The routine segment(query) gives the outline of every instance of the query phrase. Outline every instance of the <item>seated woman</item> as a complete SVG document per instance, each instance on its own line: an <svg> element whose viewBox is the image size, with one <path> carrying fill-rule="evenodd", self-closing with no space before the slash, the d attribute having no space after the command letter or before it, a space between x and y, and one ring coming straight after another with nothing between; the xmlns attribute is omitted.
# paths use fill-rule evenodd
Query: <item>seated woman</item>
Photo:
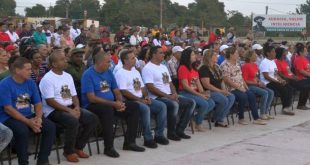
<svg viewBox="0 0 310 165"><path fill-rule="evenodd" d="M271 106L274 96L274 91L270 89L265 86L265 84L260 81L258 77L259 73L258 67L256 63L257 57L257 56L254 50L249 50L245 52L245 61L246 63L242 65L242 72L243 78L247 84L249 88L249 90L256 94L256 95L260 96L260 104L259 108L260 108L261 119L264 120L274 119L274 117L268 115L268 111Z"/></svg>
<svg viewBox="0 0 310 165"><path fill-rule="evenodd" d="M224 80L227 86L229 92L233 93L236 97L236 101L239 103L238 108L238 115L239 119L238 123L243 125L247 125L249 123L244 120L244 109L247 102L249 103L249 107L251 111L251 113L254 119L254 124L262 125L266 125L267 123L259 118L259 117L256 104L256 98L255 94L251 91L249 89L247 85L243 79L241 69L237 62L239 58L239 56L238 52L235 47L231 47L226 49L225 61L221 64L221 70L223 74Z"/></svg>
<svg viewBox="0 0 310 165"><path fill-rule="evenodd" d="M306 57L308 52L306 47L304 44L300 43L295 45L297 55L294 61L293 65L294 65L296 77L292 75L293 79L289 79L290 85L299 90L300 92L299 99L297 107L297 109L303 110L307 110L310 109L310 108L306 106L307 100L309 98L310 86L310 78L309 80L310 74L310 63ZM280 48L276 48L277 56L281 56L280 55L283 51L282 56L286 57L287 51ZM289 69L288 64L287 67ZM284 60L283 60L283 61L287 62Z"/></svg>
<svg viewBox="0 0 310 165"><path fill-rule="evenodd" d="M227 127L227 124L224 123L225 117L229 114L230 110L233 105L235 100L235 96L229 92L227 90L224 86L223 76L218 65L217 64L217 52L216 52L212 50L206 50L203 54L203 64L199 69L199 76L203 87L211 91L211 99L215 100L216 106L215 111L213 117L215 121L215 127Z"/></svg>
<svg viewBox="0 0 310 165"><path fill-rule="evenodd" d="M202 125L202 123L206 114L210 112L215 106L215 104L213 100L207 96L207 95L203 89L199 79L199 75L197 71L192 65L195 63L196 59L196 55L194 51L190 48L186 48L182 53L180 61L180 65L178 69L178 73L179 85L180 95L194 100L196 103L197 114L195 116L195 123L196 123L195 127L197 131L203 132L205 131Z"/></svg>
<svg viewBox="0 0 310 165"><path fill-rule="evenodd" d="M4 79L5 78L10 75L10 70L9 72L8 65L9 55L4 49L0 48L0 80Z"/></svg>
<svg viewBox="0 0 310 165"><path fill-rule="evenodd" d="M260 72L260 79L267 87L271 89L280 96L282 105L282 113L288 115L294 115L290 107L292 103L292 95L293 93L292 88L288 83L288 82L280 77L278 73L278 69L274 59L276 55L275 49L274 47L269 45L270 44L265 44L264 49L264 54L266 58L262 61L259 68Z"/></svg>

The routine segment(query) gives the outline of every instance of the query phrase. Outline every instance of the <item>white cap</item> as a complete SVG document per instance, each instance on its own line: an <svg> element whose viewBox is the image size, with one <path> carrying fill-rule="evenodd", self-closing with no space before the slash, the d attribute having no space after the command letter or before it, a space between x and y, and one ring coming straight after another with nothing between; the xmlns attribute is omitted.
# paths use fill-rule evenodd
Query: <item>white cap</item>
<svg viewBox="0 0 310 165"><path fill-rule="evenodd" d="M86 45L81 44L79 44L75 47L79 49L86 47L84 46Z"/></svg>
<svg viewBox="0 0 310 165"><path fill-rule="evenodd" d="M170 46L172 43L170 41L166 41L163 43L167 46Z"/></svg>
<svg viewBox="0 0 310 165"><path fill-rule="evenodd" d="M226 49L230 47L227 45L223 45L221 46L220 47L220 52L221 52Z"/></svg>
<svg viewBox="0 0 310 165"><path fill-rule="evenodd" d="M253 50L260 50L264 48L259 44L254 44L252 47Z"/></svg>
<svg viewBox="0 0 310 165"><path fill-rule="evenodd" d="M42 24L38 24L37 23L36 28L39 28L43 26Z"/></svg>
<svg viewBox="0 0 310 165"><path fill-rule="evenodd" d="M180 46L174 46L172 49L172 53L182 52L184 49Z"/></svg>

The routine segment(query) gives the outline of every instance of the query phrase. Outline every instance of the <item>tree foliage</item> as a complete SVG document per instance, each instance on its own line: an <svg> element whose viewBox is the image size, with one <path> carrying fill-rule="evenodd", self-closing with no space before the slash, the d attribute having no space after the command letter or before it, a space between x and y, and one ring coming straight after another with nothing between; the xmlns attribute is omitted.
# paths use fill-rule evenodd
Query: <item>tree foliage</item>
<svg viewBox="0 0 310 165"><path fill-rule="evenodd" d="M1 0L0 5L0 16L13 16L15 15L16 1L14 0Z"/></svg>
<svg viewBox="0 0 310 165"><path fill-rule="evenodd" d="M36 4L36 5L30 8L29 7L25 8L26 16L31 17L41 17L46 16L46 10L44 6L40 4Z"/></svg>

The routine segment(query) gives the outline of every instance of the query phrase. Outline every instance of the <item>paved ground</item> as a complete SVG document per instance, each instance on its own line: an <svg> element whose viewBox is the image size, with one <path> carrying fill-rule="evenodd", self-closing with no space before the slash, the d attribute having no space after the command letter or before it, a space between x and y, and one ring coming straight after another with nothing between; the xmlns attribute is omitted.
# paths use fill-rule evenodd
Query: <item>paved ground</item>
<svg viewBox="0 0 310 165"><path fill-rule="evenodd" d="M242 126L237 124L228 128L215 128L203 133L195 133L190 140L183 140L180 142L172 142L167 146L160 146L156 149L148 149L143 153L138 153L121 150L123 139L119 138L115 139L115 145L121 156L120 158L115 159L107 157L103 154L97 155L95 144L92 145L93 156L86 160L81 160L79 164L88 165L100 165L104 164L113 165L198 165L216 165L259 165L263 164L274 165L310 165L310 111L299 111L295 110L296 115L292 117L278 114L275 120L270 121L267 126L260 126L251 124L247 126ZM54 151L49 159L52 164L57 164ZM66 165L73 164L66 162L61 155L61 164ZM142 144L143 140L138 138L137 143ZM33 156L30 156L31 164L35 164L33 160ZM100 146L102 152L103 149L102 142ZM190 128L186 131L190 135ZM16 161L12 163L17 164Z"/></svg>

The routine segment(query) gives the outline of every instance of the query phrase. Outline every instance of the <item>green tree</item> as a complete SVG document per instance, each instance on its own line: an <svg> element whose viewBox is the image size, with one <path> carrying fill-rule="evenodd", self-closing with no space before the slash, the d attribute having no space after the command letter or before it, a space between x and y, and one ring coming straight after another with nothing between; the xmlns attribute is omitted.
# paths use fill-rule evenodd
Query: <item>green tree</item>
<svg viewBox="0 0 310 165"><path fill-rule="evenodd" d="M44 6L40 4L36 4L36 5L30 8L29 7L25 8L26 16L31 17L42 17L46 16L46 10Z"/></svg>
<svg viewBox="0 0 310 165"><path fill-rule="evenodd" d="M70 0L57 0L55 6L53 8L53 15L56 17L66 17L66 9L67 5L69 8L70 4Z"/></svg>
<svg viewBox="0 0 310 165"><path fill-rule="evenodd" d="M13 16L15 15L16 1L14 0L1 0L0 5L0 16Z"/></svg>

